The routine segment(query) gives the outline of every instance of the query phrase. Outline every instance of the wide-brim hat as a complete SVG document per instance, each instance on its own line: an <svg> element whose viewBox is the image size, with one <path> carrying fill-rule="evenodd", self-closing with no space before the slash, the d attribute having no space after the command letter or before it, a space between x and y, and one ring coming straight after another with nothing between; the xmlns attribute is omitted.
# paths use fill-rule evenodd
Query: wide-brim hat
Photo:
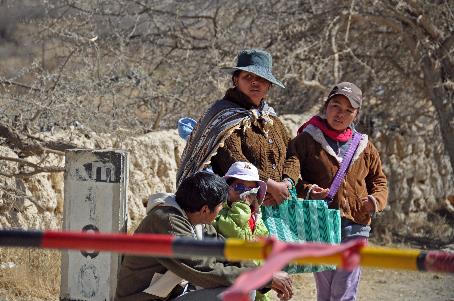
<svg viewBox="0 0 454 301"><path fill-rule="evenodd" d="M232 73L237 70L247 71L267 80L268 81L282 88L286 88L285 87L282 82L277 79L272 73L272 59L271 55L267 52L262 50L256 49L247 49L240 52L237 57L237 62L235 67L222 67L222 69L228 72Z"/></svg>
<svg viewBox="0 0 454 301"><path fill-rule="evenodd" d="M266 194L267 188L267 184L263 181L261 181L259 177L258 170L254 165L248 162L234 162L230 167L226 174L225 173L224 179L233 178L248 181L253 181L259 183L259 189L257 195L257 199L262 203Z"/></svg>

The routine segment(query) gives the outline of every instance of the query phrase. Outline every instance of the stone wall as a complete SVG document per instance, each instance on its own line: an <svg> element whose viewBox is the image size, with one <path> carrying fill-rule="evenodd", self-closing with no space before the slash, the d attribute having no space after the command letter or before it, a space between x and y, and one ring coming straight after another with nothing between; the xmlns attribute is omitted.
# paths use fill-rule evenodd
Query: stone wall
<svg viewBox="0 0 454 301"><path fill-rule="evenodd" d="M435 237L443 242L454 244L454 178L449 159L445 152L437 124L431 123L424 117L420 117L415 120L402 120L398 126L389 128L386 132L373 131L371 137L380 152L384 170L388 178L390 192L389 199L389 205L384 213L378 220L381 232L386 232L388 228L408 237L414 237L421 241Z"/></svg>
<svg viewBox="0 0 454 301"><path fill-rule="evenodd" d="M426 128L423 133L413 122L411 126L405 125L396 130L387 133L373 132L371 138L381 153L385 173L388 177L390 186L389 206L379 219L376 227L378 232L385 232L389 229L403 228L410 232L425 231L432 226L426 221L434 211L454 214L454 208L450 202L454 197L453 173L441 142L435 128ZM92 133L82 133L74 130L69 133L54 133L53 137L63 136L80 145L89 148L111 148L128 150L130 159L129 182L129 216L133 225L145 215L145 205L150 194L163 191L170 192L174 191L177 165L185 144L175 130L153 132L137 137L117 137L113 139L107 135L101 136ZM0 176L0 187L15 187L24 196L15 198L4 189L0 189L0 227L9 228L58 229L62 224L63 200L63 172L54 174L39 174L27 179L17 180ZM286 115L281 118L293 136L298 126L310 116ZM4 173L17 171L17 163L4 161L0 161L0 168ZM63 166L65 158L56 156L47 159L49 164ZM454 237L453 227L441 222L446 237ZM0 146L0 156L16 157L11 150Z"/></svg>

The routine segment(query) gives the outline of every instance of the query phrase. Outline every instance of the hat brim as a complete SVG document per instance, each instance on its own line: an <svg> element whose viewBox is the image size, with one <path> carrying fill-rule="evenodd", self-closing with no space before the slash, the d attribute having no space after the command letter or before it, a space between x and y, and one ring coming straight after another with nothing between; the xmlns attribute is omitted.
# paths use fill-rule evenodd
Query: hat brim
<svg viewBox="0 0 454 301"><path fill-rule="evenodd" d="M340 91L329 96L328 100L332 98L337 95L341 95L346 97L349 101L351 105L354 109L357 109L361 107L356 101L351 99L349 95Z"/></svg>
<svg viewBox="0 0 454 301"><path fill-rule="evenodd" d="M258 182L259 184L259 190L257 195L257 199L262 203L265 197L267 189L267 185L264 181L258 180L257 179L250 176L244 175L237 175L233 176L224 176L223 178L226 180L230 178L238 179L246 181L251 181Z"/></svg>
<svg viewBox="0 0 454 301"><path fill-rule="evenodd" d="M252 65L248 66L242 67L224 67L220 68L227 72L232 73L237 70L246 71L254 74L260 77L265 79L273 84L274 84L282 88L286 88L285 87L282 82L275 78L273 74L271 73L269 69L258 66Z"/></svg>

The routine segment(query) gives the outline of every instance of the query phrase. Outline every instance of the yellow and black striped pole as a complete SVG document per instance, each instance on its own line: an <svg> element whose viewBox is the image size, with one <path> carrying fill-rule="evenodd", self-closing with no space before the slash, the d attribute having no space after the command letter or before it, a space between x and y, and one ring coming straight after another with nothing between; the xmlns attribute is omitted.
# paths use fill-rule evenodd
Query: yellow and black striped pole
<svg viewBox="0 0 454 301"><path fill-rule="evenodd" d="M0 247L17 247L59 249L94 250L130 254L181 258L199 256L210 256L227 259L231 261L252 260L260 260L267 259L273 248L273 240L248 241L236 239L216 240L197 240L166 235L154 234L138 234L134 235L106 233L43 231L0 230ZM438 251L424 251L413 249L404 249L364 246L359 250L361 266L369 267L454 273L454 253ZM341 266L344 259L341 253L305 257L292 260L292 263L303 264L328 264ZM286 245L303 246L310 244L287 243ZM331 245L317 244L321 247L332 247Z"/></svg>

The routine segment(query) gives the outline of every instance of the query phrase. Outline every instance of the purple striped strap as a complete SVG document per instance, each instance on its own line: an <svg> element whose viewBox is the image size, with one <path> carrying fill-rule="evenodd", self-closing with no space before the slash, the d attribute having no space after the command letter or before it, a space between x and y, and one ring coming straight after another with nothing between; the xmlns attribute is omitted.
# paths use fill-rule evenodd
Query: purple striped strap
<svg viewBox="0 0 454 301"><path fill-rule="evenodd" d="M333 181L330 187L329 192L325 200L330 204L337 192L349 166L356 150L362 137L362 134L355 132L353 135L352 141L346 153L344 154L341 165L337 172Z"/></svg>

